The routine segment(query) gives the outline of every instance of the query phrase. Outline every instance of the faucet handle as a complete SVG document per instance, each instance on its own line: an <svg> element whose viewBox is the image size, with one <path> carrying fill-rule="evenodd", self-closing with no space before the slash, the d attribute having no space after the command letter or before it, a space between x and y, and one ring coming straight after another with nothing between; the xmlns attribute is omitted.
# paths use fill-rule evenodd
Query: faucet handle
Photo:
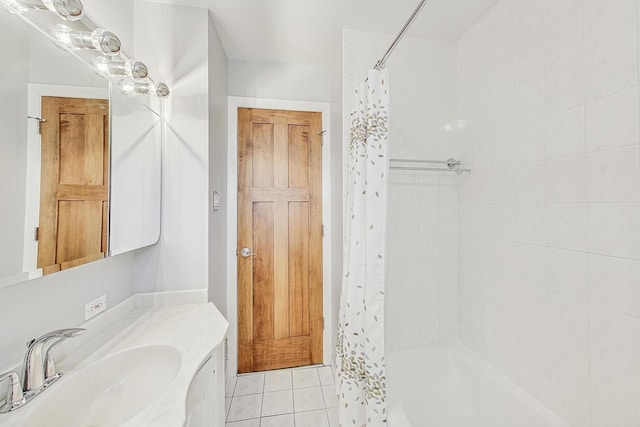
<svg viewBox="0 0 640 427"><path fill-rule="evenodd" d="M7 379L9 380L9 387L7 391L6 400L4 405L0 409L0 413L4 413L9 412L23 405L25 402L24 394L21 385L20 378L16 372L8 372L0 375L0 381Z"/></svg>
<svg viewBox="0 0 640 427"><path fill-rule="evenodd" d="M68 338L72 338L80 334L86 330L82 328L72 328L68 329L65 329L52 332L48 335L52 337L58 337L48 348L45 354L44 363L45 384L47 385L58 379L62 374L57 372L53 356L53 350Z"/></svg>

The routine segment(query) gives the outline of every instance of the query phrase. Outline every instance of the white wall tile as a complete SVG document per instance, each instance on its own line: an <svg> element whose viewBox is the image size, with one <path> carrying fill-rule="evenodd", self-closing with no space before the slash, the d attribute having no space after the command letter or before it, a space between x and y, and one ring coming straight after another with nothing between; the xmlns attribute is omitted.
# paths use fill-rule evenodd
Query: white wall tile
<svg viewBox="0 0 640 427"><path fill-rule="evenodd" d="M586 163L585 154L552 160L548 160L546 168L547 172L547 187L548 201L551 203L586 202L587 198L587 188L585 180L586 176Z"/></svg>
<svg viewBox="0 0 640 427"><path fill-rule="evenodd" d="M548 206L548 220L549 228L548 232L550 245L557 248L578 251L586 251L588 246L588 231L587 208L586 204L559 204Z"/></svg>
<svg viewBox="0 0 640 427"><path fill-rule="evenodd" d="M561 112L551 116L546 119L546 154L548 159L552 159L584 153L585 151L585 108L583 105Z"/></svg>
<svg viewBox="0 0 640 427"><path fill-rule="evenodd" d="M589 202L640 202L640 146L635 145L612 150L593 152L587 154L587 176L588 198Z"/></svg>
<svg viewBox="0 0 640 427"><path fill-rule="evenodd" d="M635 31L631 31L622 36L610 41L603 43L591 50L587 50L585 54L585 91L587 100L592 100L634 87L638 82L637 37Z"/></svg>
<svg viewBox="0 0 640 427"><path fill-rule="evenodd" d="M638 104L637 87L588 103L585 111L586 121L586 146L588 151L593 151L629 145L638 144Z"/></svg>
<svg viewBox="0 0 640 427"><path fill-rule="evenodd" d="M552 292L550 295L550 315L551 335L556 342L581 350L586 354L589 347L589 316L588 303L583 301Z"/></svg>
<svg viewBox="0 0 640 427"><path fill-rule="evenodd" d="M550 290L576 299L588 301L588 267L588 255L584 252L577 252L553 248L549 250L550 277L549 284Z"/></svg>
<svg viewBox="0 0 640 427"><path fill-rule="evenodd" d="M635 29L636 2L633 0L609 0L605 2L598 0L584 0L584 38L587 49L592 49L606 42L617 38Z"/></svg>
<svg viewBox="0 0 640 427"><path fill-rule="evenodd" d="M515 207L516 215L516 219L514 233L514 240L521 242L542 245L547 245L547 206L544 204L529 204L527 205L518 205Z"/></svg>
<svg viewBox="0 0 640 427"><path fill-rule="evenodd" d="M636 232L640 229L640 204L635 203L617 204L590 204L588 209L589 225L589 251L593 253L635 259L640 260L640 233Z"/></svg>
<svg viewBox="0 0 640 427"><path fill-rule="evenodd" d="M546 203L546 166L544 162L533 162L535 163L524 164L515 170L515 182L516 202L521 203Z"/></svg>
<svg viewBox="0 0 640 427"><path fill-rule="evenodd" d="M544 95L544 78L541 77L528 82L519 84L516 89L516 122L522 124L538 120L544 117L545 98Z"/></svg>
<svg viewBox="0 0 640 427"><path fill-rule="evenodd" d="M590 303L636 317L640 318L640 261L596 255L589 255L589 295Z"/></svg>
<svg viewBox="0 0 640 427"><path fill-rule="evenodd" d="M591 354L603 360L616 365L640 375L640 319L631 317L609 310L591 306L589 311L590 329L590 346Z"/></svg>
<svg viewBox="0 0 640 427"><path fill-rule="evenodd" d="M619 367L595 357L591 357L590 362L591 388L591 398L593 427L624 426L631 426L640 425L640 407L637 403L637 398L640 394L640 377L633 374Z"/></svg>
<svg viewBox="0 0 640 427"><path fill-rule="evenodd" d="M636 0L544 0L540 2L502 0L495 9L501 11L482 21L458 42L458 112L468 119L478 134L465 136L460 153L473 161L473 173L459 179L460 223L460 339L574 427L640 426L640 411L636 406L640 383L640 347L640 176L638 66L640 2Z"/></svg>
<svg viewBox="0 0 640 427"><path fill-rule="evenodd" d="M582 1L568 0L562 0L558 1L550 1L546 3L549 13L549 23L548 30L542 34L545 45L545 69L553 69L557 64L564 61L569 58L582 55L584 51L583 18L583 8Z"/></svg>
<svg viewBox="0 0 640 427"><path fill-rule="evenodd" d="M579 55L568 58L561 62L557 62L554 67L549 69L545 74L545 110L546 114L553 114L574 107L583 103L585 98L584 87L583 56Z"/></svg>
<svg viewBox="0 0 640 427"><path fill-rule="evenodd" d="M510 137L505 142L512 148L513 152L509 156L515 164L518 164L544 160L546 155L545 120L537 120L518 127L514 135L506 134ZM515 137L514 140L510 138Z"/></svg>

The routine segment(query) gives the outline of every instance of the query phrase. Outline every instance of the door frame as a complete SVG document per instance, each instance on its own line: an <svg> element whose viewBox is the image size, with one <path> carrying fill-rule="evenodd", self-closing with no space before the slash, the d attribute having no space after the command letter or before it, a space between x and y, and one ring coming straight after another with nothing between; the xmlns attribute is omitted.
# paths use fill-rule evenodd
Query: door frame
<svg viewBox="0 0 640 427"><path fill-rule="evenodd" d="M227 344L228 358L227 362L228 376L235 376L237 372L238 344L237 335L238 331L237 292L237 216L238 212L237 199L237 186L238 116L237 112L238 108L253 108L277 110L288 110L310 112L320 112L322 116L322 128L324 132L322 151L322 218L324 229L324 234L322 238L323 256L323 315L325 322L323 337L323 364L331 364L333 348L331 325L332 301L331 282L331 173L330 150L330 103L297 101L228 96L228 130L227 163L228 173L227 192L228 196L227 235L227 318L229 325Z"/></svg>

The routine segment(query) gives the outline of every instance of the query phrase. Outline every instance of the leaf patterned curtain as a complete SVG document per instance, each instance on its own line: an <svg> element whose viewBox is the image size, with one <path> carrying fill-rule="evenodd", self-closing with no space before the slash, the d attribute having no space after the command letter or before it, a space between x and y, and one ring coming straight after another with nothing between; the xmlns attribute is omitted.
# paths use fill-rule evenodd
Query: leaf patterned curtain
<svg viewBox="0 0 640 427"><path fill-rule="evenodd" d="M341 298L337 348L337 378L336 385L339 401L339 425L343 427L374 427L386 425L386 388L384 348L384 313L385 239L388 156L388 91L386 71L370 70L368 80L355 90L351 124L347 190L347 203L345 213L344 269Z"/></svg>

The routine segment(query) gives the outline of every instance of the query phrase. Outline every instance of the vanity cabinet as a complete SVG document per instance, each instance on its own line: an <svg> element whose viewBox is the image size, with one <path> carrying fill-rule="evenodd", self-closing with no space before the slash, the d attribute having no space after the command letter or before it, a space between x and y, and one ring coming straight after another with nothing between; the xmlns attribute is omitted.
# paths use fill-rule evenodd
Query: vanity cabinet
<svg viewBox="0 0 640 427"><path fill-rule="evenodd" d="M224 427L225 423L225 397L224 386L225 388L223 357L220 347L217 347L205 361L194 376L190 386L186 401L186 419L184 427Z"/></svg>

